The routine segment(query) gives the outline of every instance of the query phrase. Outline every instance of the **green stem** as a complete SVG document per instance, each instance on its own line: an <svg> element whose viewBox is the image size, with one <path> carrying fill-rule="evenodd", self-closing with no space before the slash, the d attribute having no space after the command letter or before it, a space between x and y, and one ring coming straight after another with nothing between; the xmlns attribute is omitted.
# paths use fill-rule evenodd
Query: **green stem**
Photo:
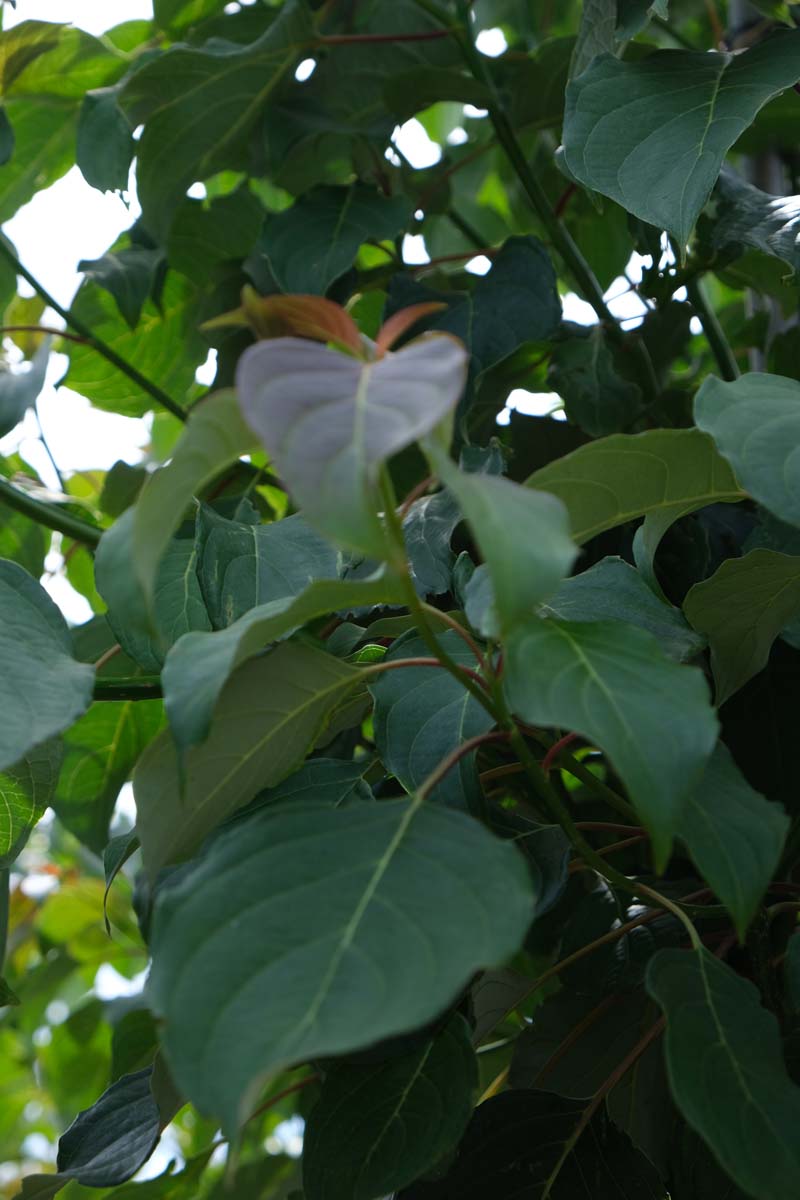
<svg viewBox="0 0 800 1200"><path fill-rule="evenodd" d="M163 695L161 684L159 677L121 677L113 680L96 680L93 693L93 700L131 701L158 699Z"/></svg>
<svg viewBox="0 0 800 1200"><path fill-rule="evenodd" d="M702 324L705 335L723 378L729 382L735 381L741 375L732 349L713 309L706 298L701 279L695 278L686 282L687 293L690 301Z"/></svg>
<svg viewBox="0 0 800 1200"><path fill-rule="evenodd" d="M381 473L380 484L384 507L384 515L393 550L393 556L390 562L400 579L404 590L406 605L414 620L421 637L432 653L442 665L481 705L497 722L498 716L496 707L485 690L444 650L431 627L423 604L418 596L409 572L405 554L405 545L401 523L396 510L396 501L393 485L385 467Z"/></svg>
<svg viewBox="0 0 800 1200"><path fill-rule="evenodd" d="M47 304L95 350L164 408L182 421L187 420L187 414L159 387L118 354L70 311L61 306L36 278L25 268L3 239L0 239L0 252L12 266L16 273L22 276Z"/></svg>
<svg viewBox="0 0 800 1200"><path fill-rule="evenodd" d="M5 479L0 478L0 501L49 529L59 532L93 549L97 546L104 531L63 510L57 505L37 499L16 488Z"/></svg>

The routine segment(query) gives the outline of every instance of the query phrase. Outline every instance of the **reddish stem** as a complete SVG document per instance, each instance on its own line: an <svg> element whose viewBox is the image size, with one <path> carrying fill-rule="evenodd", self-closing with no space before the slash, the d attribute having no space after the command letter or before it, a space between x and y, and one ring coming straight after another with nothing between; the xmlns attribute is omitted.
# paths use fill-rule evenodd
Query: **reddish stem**
<svg viewBox="0 0 800 1200"><path fill-rule="evenodd" d="M432 657L416 657L372 664L367 665L366 671L377 673L381 671L410 667L444 667L440 660ZM486 682L479 673L465 666L460 666L461 672L470 677L483 688L487 688Z"/></svg>
<svg viewBox="0 0 800 1200"><path fill-rule="evenodd" d="M55 327L33 324L13 324L0 327L0 334L19 332L29 332L38 333L55 336L80 344L89 344L88 339L86 338Z"/></svg>
<svg viewBox="0 0 800 1200"><path fill-rule="evenodd" d="M247 1123L254 1120L289 1095L299 1091L313 1083L317 1082L321 1080L321 1075L315 1072L311 1075L307 1076L293 1084L290 1085L271 1097L260 1106L247 1118Z"/></svg>
<svg viewBox="0 0 800 1200"><path fill-rule="evenodd" d="M447 29L434 30L411 33L384 34L380 33L322 35L318 40L322 45L335 45L414 42L437 40L451 36L451 31Z"/></svg>
<svg viewBox="0 0 800 1200"><path fill-rule="evenodd" d="M604 847L596 848L596 853L603 856L628 848L649 839L649 835L643 832L639 834ZM569 873L574 873L586 869L586 865L580 858L570 863L569 869Z"/></svg>
<svg viewBox="0 0 800 1200"><path fill-rule="evenodd" d="M408 493L398 511L401 522L405 517L414 502L425 494L435 481L435 477L430 475L422 480Z"/></svg>
<svg viewBox="0 0 800 1200"><path fill-rule="evenodd" d="M568 733L553 744L548 750L541 763L541 769L547 775L552 768L561 751L577 739L579 735L575 733Z"/></svg>
<svg viewBox="0 0 800 1200"><path fill-rule="evenodd" d="M453 767L462 759L482 745L490 742L505 741L510 737L509 731L495 731L477 735L469 739L454 749L420 785L419 792L423 797L427 796Z"/></svg>
<svg viewBox="0 0 800 1200"><path fill-rule="evenodd" d="M468 260L482 255L490 258L499 253L499 248L495 247L485 247L481 248L474 248L468 251L445 255L430 259L428 262L416 265L411 268L412 272L417 273L438 265L453 262Z"/></svg>
<svg viewBox="0 0 800 1200"><path fill-rule="evenodd" d="M554 209L555 216L560 219L567 207L572 197L577 192L577 185L571 182L562 193L557 202Z"/></svg>

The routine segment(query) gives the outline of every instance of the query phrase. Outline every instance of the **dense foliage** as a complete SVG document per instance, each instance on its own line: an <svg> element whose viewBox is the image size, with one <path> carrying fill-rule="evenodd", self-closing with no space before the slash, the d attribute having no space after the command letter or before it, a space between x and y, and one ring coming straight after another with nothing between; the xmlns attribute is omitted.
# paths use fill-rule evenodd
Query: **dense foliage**
<svg viewBox="0 0 800 1200"><path fill-rule="evenodd" d="M120 24L98 39L69 26L27 20L0 34L0 221L76 165L93 188L126 192L132 165L142 215L100 259L80 263L85 280L65 311L0 239L0 288L8 366L0 376L0 436L15 430L40 393L50 352L67 356L66 384L102 410L154 417L145 462L68 476L54 492L17 453L0 459L0 962L0 1188L25 1200L173 1200L234 1195L241 1200L512 1200L798 1200L800 1187L800 806L795 771L800 690L800 354L798 350L800 5L709 0L258 0L154 0L155 19ZM96 615L71 628L39 582L49 551ZM430 166L408 161L397 129L414 116L429 138ZM99 967L138 983L111 1001L96 993ZM137 820L131 829L116 798L132 778ZM161 1142L162 1173L130 1183ZM194 380L212 347L218 364L210 390ZM547 416L516 411L538 393Z"/></svg>

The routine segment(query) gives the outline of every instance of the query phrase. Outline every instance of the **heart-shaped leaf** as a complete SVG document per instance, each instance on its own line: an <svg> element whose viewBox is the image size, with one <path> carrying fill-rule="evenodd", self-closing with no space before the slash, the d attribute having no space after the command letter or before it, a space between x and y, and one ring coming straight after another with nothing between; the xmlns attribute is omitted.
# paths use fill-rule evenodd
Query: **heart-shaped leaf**
<svg viewBox="0 0 800 1200"><path fill-rule="evenodd" d="M770 38L744 53L696 53L679 50L659 51L640 62L622 62L610 56L602 56L568 86L563 136L566 165L580 183L611 198L639 218L670 233L684 248L718 177L725 154L767 101L800 79L800 31L787 32Z"/></svg>
<svg viewBox="0 0 800 1200"><path fill-rule="evenodd" d="M477 968L503 960L517 949L536 910L525 861L514 846L494 838L470 817L414 799L333 808L325 805L268 806L223 830L199 860L158 890L152 928L150 993L157 1012L164 1020L165 1049L178 1084L202 1111L216 1114L231 1132L243 1121L267 1078L292 1063L342 1054L424 1025L449 1005ZM474 863L481 861L481 888L474 887ZM191 1003L192 1022L181 1019Z"/></svg>
<svg viewBox="0 0 800 1200"><path fill-rule="evenodd" d="M455 409L466 376L467 354L462 344L450 337L429 335L375 361L365 362L322 345L295 338L280 338L255 345L242 354L237 370L237 385L244 418L262 441L307 519L330 538L380 562L388 553L387 539L376 510L379 505L375 483L379 468L388 457L432 431Z"/></svg>

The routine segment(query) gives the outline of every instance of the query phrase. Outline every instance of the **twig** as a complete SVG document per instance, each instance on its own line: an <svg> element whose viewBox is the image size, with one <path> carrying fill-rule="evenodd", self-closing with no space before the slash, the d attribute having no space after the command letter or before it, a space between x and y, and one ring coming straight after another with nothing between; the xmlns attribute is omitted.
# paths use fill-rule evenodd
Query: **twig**
<svg viewBox="0 0 800 1200"><path fill-rule="evenodd" d="M57 505L34 498L0 477L0 501L38 523L50 529L61 533L93 549L98 545L104 531L63 510Z"/></svg>
<svg viewBox="0 0 800 1200"><path fill-rule="evenodd" d="M507 731L494 731L474 736L457 747L439 763L418 788L418 796L424 800L430 793L459 761L485 743L500 741L507 741L510 735Z"/></svg>
<svg viewBox="0 0 800 1200"><path fill-rule="evenodd" d="M121 644L116 643L103 653L94 664L95 671L98 672L122 650Z"/></svg>
<svg viewBox="0 0 800 1200"><path fill-rule="evenodd" d="M82 336L70 333L69 331L51 326L32 324L13 324L0 326L0 334L20 332L31 332L54 336L80 344L89 344L88 339Z"/></svg>

